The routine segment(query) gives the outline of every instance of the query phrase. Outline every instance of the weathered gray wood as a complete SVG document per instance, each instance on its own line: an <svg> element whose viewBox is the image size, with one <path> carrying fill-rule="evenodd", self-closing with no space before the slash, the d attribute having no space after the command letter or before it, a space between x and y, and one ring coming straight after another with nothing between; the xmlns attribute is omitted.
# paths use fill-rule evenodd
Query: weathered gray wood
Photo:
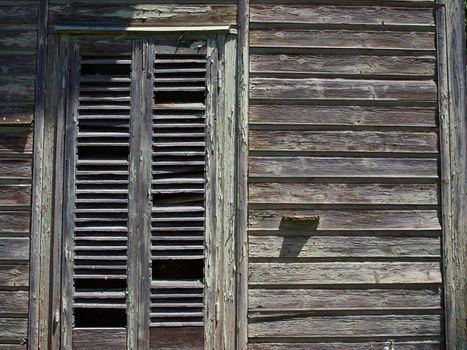
<svg viewBox="0 0 467 350"><path fill-rule="evenodd" d="M284 203L292 205L305 204L391 204L420 205L436 205L438 202L438 187L434 184L399 184L395 185L389 184L370 184L366 185L354 184L308 184L259 183L249 185L249 199L251 204L262 203Z"/></svg>
<svg viewBox="0 0 467 350"><path fill-rule="evenodd" d="M366 158L328 157L250 157L249 172L250 177L275 178L300 178L304 177L317 178L323 177L350 178L360 178L365 177L378 179L385 178L389 179L406 178L426 178L437 179L437 159L431 159Z"/></svg>
<svg viewBox="0 0 467 350"><path fill-rule="evenodd" d="M390 262L340 262L318 263L271 263L250 263L249 269L250 277L249 282L251 286L291 284L289 285L299 285L367 284L384 285L441 283L441 277L440 264L432 262L412 262L408 263Z"/></svg>
<svg viewBox="0 0 467 350"><path fill-rule="evenodd" d="M28 314L28 291L0 291L0 313L13 314Z"/></svg>
<svg viewBox="0 0 467 350"><path fill-rule="evenodd" d="M38 13L38 8L37 4L18 1L18 4L15 6L8 6L8 4L2 6L0 10L0 21L4 24L24 24L29 23L36 24L37 17Z"/></svg>
<svg viewBox="0 0 467 350"><path fill-rule="evenodd" d="M254 4L251 8L251 21L257 23L284 23L317 24L333 24L340 25L344 24L359 25L381 25L388 29L392 25L408 25L420 27L434 27L434 20L432 9L428 7L422 8L387 7L377 6L346 6L324 5L263 4Z"/></svg>
<svg viewBox="0 0 467 350"><path fill-rule="evenodd" d="M382 211L360 210L343 211L329 210L250 210L249 221L250 227L250 231L258 230L296 232L302 230L310 230L309 225L304 225L304 227L294 223L286 223L283 218L288 216L295 215L308 216L315 215L319 215L319 223L315 229L317 232L324 231L431 231L437 231L441 230L438 214L435 210L386 210Z"/></svg>
<svg viewBox="0 0 467 350"><path fill-rule="evenodd" d="M308 236L302 231L301 235L293 236L249 236L249 246L250 258L326 258L328 259L338 257L379 258L415 257L422 258L441 258L440 247L440 237L389 237L371 236L367 235L359 237L337 236L313 236L313 231L311 228Z"/></svg>
<svg viewBox="0 0 467 350"><path fill-rule="evenodd" d="M9 260L29 260L29 238L25 237L0 237L0 259Z"/></svg>
<svg viewBox="0 0 467 350"><path fill-rule="evenodd" d="M250 31L250 40L252 48L261 47L293 48L297 47L306 48L327 48L366 49L386 49L409 50L435 50L435 36L433 32L418 32L378 31L346 30L316 30L290 29L264 30L256 29Z"/></svg>
<svg viewBox="0 0 467 350"><path fill-rule="evenodd" d="M31 185L0 185L0 195L1 193L0 202L0 206L5 207L14 207L25 206L29 207L31 199Z"/></svg>
<svg viewBox="0 0 467 350"><path fill-rule="evenodd" d="M122 328L110 328L108 329L103 328L99 329L73 329L73 349L80 350L94 350L97 348L113 350L120 350L126 348L126 329Z"/></svg>
<svg viewBox="0 0 467 350"><path fill-rule="evenodd" d="M27 211L0 211L0 233L25 233L29 232L30 220L30 213Z"/></svg>
<svg viewBox="0 0 467 350"><path fill-rule="evenodd" d="M308 126L321 125L338 126L342 127L351 126L374 126L409 127L436 127L436 109L432 107L376 107L354 106L330 106L298 105L254 105L250 106L249 118L251 127L257 124L265 124L279 126L283 129L291 125L301 128Z"/></svg>
<svg viewBox="0 0 467 350"><path fill-rule="evenodd" d="M445 307L445 323L446 345L447 350L465 349L467 342L465 300L465 229L467 212L465 199L466 191L466 140L465 99L466 84L465 77L465 36L463 2L459 1L437 1L439 6L436 11L438 27L438 69L439 91L438 101L440 122L441 182L441 206L443 229L443 260Z"/></svg>
<svg viewBox="0 0 467 350"><path fill-rule="evenodd" d="M279 98L304 99L324 99L361 100L372 101L376 100L391 101L409 101L424 102L436 101L436 85L434 81L399 81L328 79L318 79L314 78L302 79L252 78L250 81L250 97L254 99L275 99Z"/></svg>
<svg viewBox="0 0 467 350"><path fill-rule="evenodd" d="M388 289L332 289L251 289L249 292L249 308L251 312L298 311L309 311L322 312L331 310L340 311L377 310L383 312L391 312L391 310L412 310L417 309L431 311L436 309L439 313L442 308L441 287L433 288L411 289L396 289L392 288Z"/></svg>
<svg viewBox="0 0 467 350"><path fill-rule="evenodd" d="M14 265L8 264L10 265L0 265L0 285L3 287L27 287L29 283L29 267L26 265Z"/></svg>
<svg viewBox="0 0 467 350"><path fill-rule="evenodd" d="M320 342L312 343L306 343L302 342L298 343L285 343L281 342L269 343L251 343L248 347L249 350L289 350L292 346L294 350L333 350L337 349L356 350L365 350L384 349L386 346L389 350L391 346L398 350L439 350L441 345L440 340L432 340L424 341L426 340L412 341L397 341L389 340L387 341L350 342L328 342L324 343Z"/></svg>
<svg viewBox="0 0 467 350"><path fill-rule="evenodd" d="M352 55L323 55L317 54L313 55L297 54L254 54L250 56L251 74L262 73L267 73L294 74L298 76L304 73L320 75L333 75L341 77L350 76L360 77L371 76L383 76L396 77L400 76L427 77L433 76L435 71L435 64L436 60L434 56L374 56Z"/></svg>
<svg viewBox="0 0 467 350"><path fill-rule="evenodd" d="M252 130L249 135L250 150L299 151L363 152L397 152L414 154L415 153L437 153L437 147L438 141L436 132L401 132L379 131L281 131Z"/></svg>
<svg viewBox="0 0 467 350"><path fill-rule="evenodd" d="M22 342L26 339L27 329L27 319L17 318L0 318L0 339L4 339L14 341Z"/></svg>
<svg viewBox="0 0 467 350"><path fill-rule="evenodd" d="M0 134L0 153L7 153L32 154L32 134L31 130L25 130L22 132L8 132L6 129L4 133L3 130Z"/></svg>
<svg viewBox="0 0 467 350"><path fill-rule="evenodd" d="M30 180L32 173L32 163L30 159L20 159L4 158L0 158L0 179L19 179Z"/></svg>
<svg viewBox="0 0 467 350"><path fill-rule="evenodd" d="M32 122L33 118L34 110L33 106L15 106L0 106L0 125L28 125Z"/></svg>
<svg viewBox="0 0 467 350"><path fill-rule="evenodd" d="M30 79L22 79L18 78L14 79L10 79L2 78L0 81L0 93L2 96L2 98L8 101L18 101L30 103L33 103L34 99L34 94L35 88L34 81Z"/></svg>
<svg viewBox="0 0 467 350"><path fill-rule="evenodd" d="M35 65L36 57L35 55L3 55L0 59L0 71L3 74L9 75L30 76L34 76L36 69Z"/></svg>
<svg viewBox="0 0 467 350"><path fill-rule="evenodd" d="M0 50L9 50L29 52L32 54L35 54L34 48L36 47L37 41L37 30L17 30L8 30L2 29L2 36L0 36Z"/></svg>
<svg viewBox="0 0 467 350"><path fill-rule="evenodd" d="M220 4L216 5L194 4L159 4L117 5L105 3L101 3L97 8L94 4L74 4L66 6L58 5L50 5L50 12L51 16L50 20L51 24L56 25L62 24L69 25L72 23L75 25L83 24L88 25L111 26L148 26L155 25L160 26L215 25L236 23L236 7L232 4Z"/></svg>
<svg viewBox="0 0 467 350"><path fill-rule="evenodd" d="M328 337L343 337L400 336L440 336L441 332L441 315L408 315L386 316L363 316L309 317L298 315L284 315L278 314L271 316L263 316L252 318L249 325L250 337L255 338L266 337L275 338L285 337L298 338L308 337L310 338L327 336Z"/></svg>

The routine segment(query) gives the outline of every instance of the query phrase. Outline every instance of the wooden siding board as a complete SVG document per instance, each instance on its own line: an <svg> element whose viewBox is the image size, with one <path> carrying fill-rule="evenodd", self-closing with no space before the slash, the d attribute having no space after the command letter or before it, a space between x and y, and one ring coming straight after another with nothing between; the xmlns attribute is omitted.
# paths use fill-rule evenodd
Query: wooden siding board
<svg viewBox="0 0 467 350"><path fill-rule="evenodd" d="M37 41L37 31L24 29L25 30L4 30L0 39L0 50L21 51L27 51L34 55L35 50Z"/></svg>
<svg viewBox="0 0 467 350"><path fill-rule="evenodd" d="M0 211L0 232L9 233L25 233L29 231L30 215L29 211Z"/></svg>
<svg viewBox="0 0 467 350"><path fill-rule="evenodd" d="M434 18L432 9L428 7L424 8L391 7L381 6L347 6L325 5L307 5L281 4L274 3L270 4L253 4L250 9L251 13L251 21L255 23L266 23L270 25L274 23L326 24L345 25L345 24L356 25L380 25L384 26L399 25L424 26L434 27Z"/></svg>
<svg viewBox="0 0 467 350"><path fill-rule="evenodd" d="M9 75L30 76L34 76L35 72L35 68L36 55L9 55L3 54L0 58L0 71L2 74Z"/></svg>
<svg viewBox="0 0 467 350"><path fill-rule="evenodd" d="M13 318L0 318L0 340L20 341L24 341L26 337L27 333L27 319Z"/></svg>
<svg viewBox="0 0 467 350"><path fill-rule="evenodd" d="M29 267L26 265L17 265L9 264L7 265L0 265L0 286L5 287L27 287L29 282Z"/></svg>
<svg viewBox="0 0 467 350"><path fill-rule="evenodd" d="M4 106L0 106L0 125L8 125L12 126L19 125L27 125L31 124L33 119L34 109L32 106L17 106L8 105Z"/></svg>
<svg viewBox="0 0 467 350"><path fill-rule="evenodd" d="M269 343L251 343L248 347L249 350L288 350L292 348L295 350L333 350L337 349L356 350L366 350L383 349L392 345L396 350L439 350L441 345L440 340L420 341L397 341L390 340L386 341L350 342L329 342L325 343L321 342L311 343L299 342L301 343L294 342L293 344L281 342Z"/></svg>
<svg viewBox="0 0 467 350"><path fill-rule="evenodd" d="M38 7L36 3L26 3L23 1L16 1L17 6L9 6L8 4L2 5L0 9L0 23L5 24L23 24L30 23L37 24Z"/></svg>
<svg viewBox="0 0 467 350"><path fill-rule="evenodd" d="M7 314L13 314L13 313L17 314L21 313L26 315L28 311L28 299L29 293L26 291L0 291L0 313Z"/></svg>
<svg viewBox="0 0 467 350"><path fill-rule="evenodd" d="M113 350L126 349L126 329L122 328L107 329L103 329L77 329L73 330L73 349L80 350L94 350L98 348Z"/></svg>
<svg viewBox="0 0 467 350"><path fill-rule="evenodd" d="M32 130L27 129L23 132L11 132L7 129L5 130L0 130L0 154L5 153L31 154L33 145L33 137Z"/></svg>
<svg viewBox="0 0 467 350"><path fill-rule="evenodd" d="M34 103L34 79L0 79L0 93L2 96L2 98L8 101L19 101L29 103Z"/></svg>
<svg viewBox="0 0 467 350"><path fill-rule="evenodd" d="M25 237L0 237L0 260L23 260L28 261L29 257L29 238Z"/></svg>

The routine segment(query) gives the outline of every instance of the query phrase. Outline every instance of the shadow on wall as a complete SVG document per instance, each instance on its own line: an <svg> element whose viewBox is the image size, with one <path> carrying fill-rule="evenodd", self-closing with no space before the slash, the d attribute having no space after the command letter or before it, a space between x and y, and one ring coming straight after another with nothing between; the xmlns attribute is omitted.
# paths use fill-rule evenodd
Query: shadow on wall
<svg viewBox="0 0 467 350"><path fill-rule="evenodd" d="M290 216L282 218L279 227L280 231L285 233L282 244L279 256L285 258L298 257L304 246L310 237L317 232L319 224L319 216Z"/></svg>

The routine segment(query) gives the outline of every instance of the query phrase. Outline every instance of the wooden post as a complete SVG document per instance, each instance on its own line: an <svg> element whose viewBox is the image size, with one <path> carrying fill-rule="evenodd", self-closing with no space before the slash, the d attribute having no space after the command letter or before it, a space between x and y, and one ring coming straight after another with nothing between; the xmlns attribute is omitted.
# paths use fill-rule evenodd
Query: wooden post
<svg viewBox="0 0 467 350"><path fill-rule="evenodd" d="M465 37L463 11L463 2L459 0L439 0L436 15L437 23L438 81L438 97L440 132L441 172L441 213L443 233L443 255L445 322L446 349L451 350L465 349L467 344L466 335L464 302L465 294L465 250L466 190L465 185L466 151L465 94Z"/></svg>
<svg viewBox="0 0 467 350"><path fill-rule="evenodd" d="M237 149L236 147L237 159L236 190L237 191L236 204L237 211L236 224L236 263L237 261L236 287L237 311L236 350L246 350L248 341L247 323L248 311L248 239L247 235L248 217L248 119L249 97L249 0L239 0L238 5L238 23L239 27L238 46L238 73L237 80L238 102L238 110L236 135Z"/></svg>

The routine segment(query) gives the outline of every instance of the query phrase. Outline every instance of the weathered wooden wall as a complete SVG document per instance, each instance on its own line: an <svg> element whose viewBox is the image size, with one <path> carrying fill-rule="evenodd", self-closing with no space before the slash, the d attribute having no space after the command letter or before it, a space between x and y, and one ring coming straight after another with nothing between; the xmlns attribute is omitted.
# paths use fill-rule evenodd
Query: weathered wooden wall
<svg viewBox="0 0 467 350"><path fill-rule="evenodd" d="M437 87L435 80L435 26L432 1L321 1L317 2L301 1L254 0L251 5L250 38L249 279L249 350L277 350L294 349L390 349L439 349L443 336L441 293L438 149L438 132L436 112Z"/></svg>
<svg viewBox="0 0 467 350"><path fill-rule="evenodd" d="M29 261L29 236L31 189L32 124L34 109L37 21L38 3L33 0L19 0L15 1L2 1L0 8L0 163L0 349L23 349L26 337L28 308Z"/></svg>

